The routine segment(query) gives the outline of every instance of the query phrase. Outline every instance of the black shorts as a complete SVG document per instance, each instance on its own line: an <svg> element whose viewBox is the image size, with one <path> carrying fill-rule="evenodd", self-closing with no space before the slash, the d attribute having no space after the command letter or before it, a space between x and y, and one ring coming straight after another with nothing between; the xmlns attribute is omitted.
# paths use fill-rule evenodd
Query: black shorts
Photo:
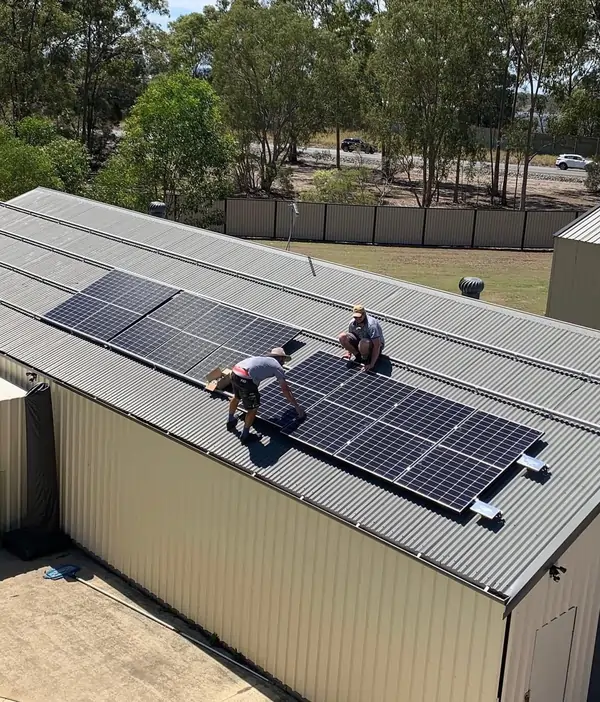
<svg viewBox="0 0 600 702"><path fill-rule="evenodd" d="M247 410L251 410L258 409L260 405L260 393L258 387L251 378L241 377L232 372L232 383L234 395L237 399L241 401L243 406Z"/></svg>

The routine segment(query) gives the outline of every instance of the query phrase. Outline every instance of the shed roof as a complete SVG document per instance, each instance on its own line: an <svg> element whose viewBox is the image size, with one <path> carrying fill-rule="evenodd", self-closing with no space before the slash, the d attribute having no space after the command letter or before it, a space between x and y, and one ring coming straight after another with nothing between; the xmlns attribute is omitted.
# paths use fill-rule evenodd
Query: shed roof
<svg viewBox="0 0 600 702"><path fill-rule="evenodd" d="M578 218L558 232L556 236L562 239L566 239L580 241L588 243L596 244L600 243L600 207L595 207L583 216Z"/></svg>
<svg viewBox="0 0 600 702"><path fill-rule="evenodd" d="M221 459L239 469L482 588L512 599L533 581L600 509L600 474L595 466L600 449L600 332L324 262L44 189L37 189L0 208L0 350L12 358ZM359 299L384 321L387 353L394 359L393 376L406 382L545 431L548 444L541 454L551 467L552 477L545 484L523 475L501 484L492 501L502 508L507 523L494 530L473 516L455 517L335 464L319 453L304 449L276 432L269 432L265 447L244 447L224 428L225 402L196 387L40 322L35 318L114 268L121 268L302 326L302 348L294 357L294 363L321 348L333 350L335 335L347 324L350 305Z"/></svg>

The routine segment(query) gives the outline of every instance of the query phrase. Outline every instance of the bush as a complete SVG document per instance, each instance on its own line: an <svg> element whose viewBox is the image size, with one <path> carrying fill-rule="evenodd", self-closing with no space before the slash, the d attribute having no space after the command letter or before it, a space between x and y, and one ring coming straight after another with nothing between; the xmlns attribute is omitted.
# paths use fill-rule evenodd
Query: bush
<svg viewBox="0 0 600 702"><path fill-rule="evenodd" d="M45 146L58 137L57 131L55 125L51 120L37 116L31 116L23 119L17 124L16 132L20 140L32 146Z"/></svg>
<svg viewBox="0 0 600 702"><path fill-rule="evenodd" d="M597 160L588 165L586 172L587 173L585 182L585 186L588 191L592 193L600 193L600 164Z"/></svg>
<svg viewBox="0 0 600 702"><path fill-rule="evenodd" d="M63 189L63 185L55 170L52 162L48 155L40 148L24 143L20 140L13 138L0 142L0 199L7 200L37 187L46 187L56 189Z"/></svg>
<svg viewBox="0 0 600 702"><path fill-rule="evenodd" d="M323 202L339 204L362 204L367 205L376 204L377 199L374 193L369 189L370 181L370 172L368 168L349 168L339 170L335 169L316 173L313 178L313 187L302 193L301 200L311 202Z"/></svg>
<svg viewBox="0 0 600 702"><path fill-rule="evenodd" d="M43 150L49 158L57 175L63 183L65 191L72 194L80 195L85 192L90 173L88 152L85 147L77 141L67 139L63 137L58 137L45 146Z"/></svg>

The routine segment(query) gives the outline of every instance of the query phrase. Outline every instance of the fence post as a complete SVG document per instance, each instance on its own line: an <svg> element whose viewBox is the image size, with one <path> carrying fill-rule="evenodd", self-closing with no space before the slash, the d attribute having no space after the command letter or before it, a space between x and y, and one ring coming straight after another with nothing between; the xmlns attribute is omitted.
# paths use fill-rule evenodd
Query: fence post
<svg viewBox="0 0 600 702"><path fill-rule="evenodd" d="M325 242L326 240L326 233L327 219L328 205L329 204L325 203L324 212L323 222L323 226L322 241Z"/></svg>
<svg viewBox="0 0 600 702"><path fill-rule="evenodd" d="M424 207L423 206L424 214L422 232L421 242L421 246L424 247L425 245L425 238L426 228L427 214L428 208Z"/></svg>
<svg viewBox="0 0 600 702"><path fill-rule="evenodd" d="M476 227L478 210L476 208L474 211L473 223L472 227L471 240L470 249L474 249L475 240L476 232Z"/></svg>
<svg viewBox="0 0 600 702"><path fill-rule="evenodd" d="M523 223L523 227L521 243L521 250L524 250L526 231L528 215L528 210L525 210L525 213Z"/></svg>
<svg viewBox="0 0 600 702"><path fill-rule="evenodd" d="M223 233L227 235L227 208L228 198L224 198L224 214L223 229Z"/></svg>
<svg viewBox="0 0 600 702"><path fill-rule="evenodd" d="M277 220L278 204L278 200L275 200L274 209L273 231L272 236L273 240L277 239L276 238L277 228ZM292 216L293 218L293 214L292 212Z"/></svg>
<svg viewBox="0 0 600 702"><path fill-rule="evenodd" d="M374 218L373 222L372 239L371 244L375 244L376 237L376 233L377 217L379 206L375 206L374 209Z"/></svg>

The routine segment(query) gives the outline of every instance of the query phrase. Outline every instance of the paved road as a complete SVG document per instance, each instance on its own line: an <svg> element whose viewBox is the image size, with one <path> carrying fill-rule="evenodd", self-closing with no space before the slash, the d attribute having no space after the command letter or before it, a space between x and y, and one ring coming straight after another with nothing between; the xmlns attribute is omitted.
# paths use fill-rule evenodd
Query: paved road
<svg viewBox="0 0 600 702"><path fill-rule="evenodd" d="M555 167L530 165L529 172L532 175L551 178L558 177L562 178L566 177L581 180L585 180L585 172L581 170L570 169L566 171L562 171ZM308 147L301 150L303 154L313 156L318 153L320 154L327 153L334 162L336 154L335 149ZM381 153L374 154L362 154L362 160L366 163L380 164L381 160ZM346 161L352 161L358 158L356 154L342 152L342 158ZM489 162L476 162L476 167L480 169L489 169ZM512 164L509 167L509 172L516 172L516 166ZM420 157L415 157L415 164L420 165L421 161Z"/></svg>

